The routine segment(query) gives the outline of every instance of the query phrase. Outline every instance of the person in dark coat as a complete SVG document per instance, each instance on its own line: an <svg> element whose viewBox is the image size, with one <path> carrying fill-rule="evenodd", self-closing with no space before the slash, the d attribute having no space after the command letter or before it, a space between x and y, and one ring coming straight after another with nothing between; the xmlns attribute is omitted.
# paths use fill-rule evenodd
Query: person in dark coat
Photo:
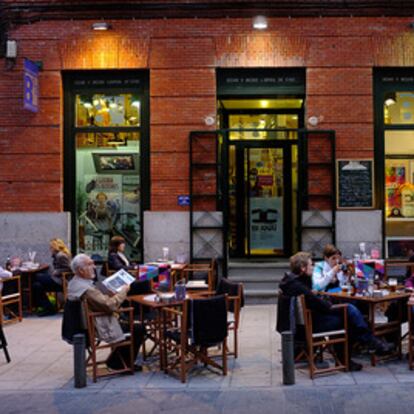
<svg viewBox="0 0 414 414"><path fill-rule="evenodd" d="M343 325L342 310L333 309L329 298L319 296L312 291L312 280L313 266L310 254L305 252L299 252L290 258L290 265L291 271L286 273L279 286L281 295L281 302L278 309L277 332L282 332L291 329L291 311L289 298L304 295L307 307L311 312L314 332L322 332L343 329ZM376 353L382 355L390 352L392 348L389 344L375 337L369 329L360 311L353 304L348 304L347 310L349 335L349 340L350 344L357 341L367 345L370 352ZM355 371L362 369L362 365L350 360L350 369Z"/></svg>
<svg viewBox="0 0 414 414"><path fill-rule="evenodd" d="M120 236L115 236L111 238L109 245L108 262L108 269L116 271L123 269L127 271L136 268L136 265L132 264L126 256L125 253L125 249L126 243L124 238Z"/></svg>

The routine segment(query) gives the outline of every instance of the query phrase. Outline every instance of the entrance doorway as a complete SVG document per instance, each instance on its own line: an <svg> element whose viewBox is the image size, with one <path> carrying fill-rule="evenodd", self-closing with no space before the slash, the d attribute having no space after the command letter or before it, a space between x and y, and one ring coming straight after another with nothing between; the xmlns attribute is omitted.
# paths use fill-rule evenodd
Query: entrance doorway
<svg viewBox="0 0 414 414"><path fill-rule="evenodd" d="M220 101L220 118L223 125L228 130L229 144L228 174L229 178L228 210L229 214L229 257L239 258L256 256L267 257L288 257L297 246L296 234L297 204L296 196L297 186L298 139L297 130L303 123L303 98L286 97L278 99L225 99Z"/></svg>
<svg viewBox="0 0 414 414"><path fill-rule="evenodd" d="M230 257L271 256L286 256L291 253L293 244L294 212L293 206L297 203L292 191L297 182L297 155L296 146L289 142L265 142L243 141L231 142L229 146L229 249Z"/></svg>

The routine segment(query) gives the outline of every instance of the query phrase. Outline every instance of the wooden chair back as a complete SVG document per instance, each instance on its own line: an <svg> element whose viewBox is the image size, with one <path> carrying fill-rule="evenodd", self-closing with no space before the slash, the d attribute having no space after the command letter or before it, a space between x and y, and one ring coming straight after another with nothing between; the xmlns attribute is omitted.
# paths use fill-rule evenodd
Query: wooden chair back
<svg viewBox="0 0 414 414"><path fill-rule="evenodd" d="M312 379L319 374L323 374L335 371L349 371L348 344L348 329L347 308L347 304L333 305L335 308L343 310L343 318L344 324L343 328L334 331L318 332L314 332L312 320L312 315L311 310L308 309L306 304L305 295L300 295L297 303L298 309L297 314L299 318L302 313L304 323L307 349L306 355L309 367L310 377ZM317 368L315 360L316 358L316 349L320 347L322 354L325 350L330 352L333 357L335 362L335 366L327 368ZM343 348L342 358L339 357L332 345L342 344Z"/></svg>
<svg viewBox="0 0 414 414"><path fill-rule="evenodd" d="M61 276L62 278L62 287L64 303L66 303L67 299L67 294L68 284L74 275L73 272L62 272Z"/></svg>
<svg viewBox="0 0 414 414"><path fill-rule="evenodd" d="M134 350L133 325L134 321L133 316L133 307L121 308L118 311L128 316L128 327L130 333L125 335L125 339L119 342L113 343L107 343L100 340L96 327L95 319L101 317L107 317L108 315L103 312L91 312L86 301L84 301L83 304L87 325L87 330L90 349L90 355L87 366L92 367L92 372L93 382L96 382L98 377L102 377L115 375L123 373L134 373ZM99 355L100 351L109 349L113 352L122 347L128 347L129 353L129 358L126 360L120 356L123 366L121 369L112 370L110 371L106 369L102 372L98 372L98 368L103 365L105 369L108 357L101 360Z"/></svg>
<svg viewBox="0 0 414 414"><path fill-rule="evenodd" d="M199 299L185 300L181 308L163 308L164 319L174 316L178 319L176 328L167 329L164 336L163 356L165 371L168 373L178 373L182 383L185 383L189 371L198 361L204 364L204 366L211 366L221 371L223 375L227 375L227 300L226 295L222 295ZM211 357L208 352L209 348L217 345L221 345L221 364ZM214 325L210 324L214 318Z"/></svg>
<svg viewBox="0 0 414 414"><path fill-rule="evenodd" d="M234 356L236 359L238 356L238 332L240 321L240 315L241 309L244 305L244 291L242 283L232 282L225 278L221 278L217 286L216 294L226 294L227 296L229 313L233 314L228 319L228 329L233 332L233 351L228 351L228 356Z"/></svg>
<svg viewBox="0 0 414 414"><path fill-rule="evenodd" d="M189 264L181 271L181 276L185 279L186 283L190 280L205 279L208 285L208 289L211 291L215 290L216 284L216 262L214 258L208 263L200 264Z"/></svg>
<svg viewBox="0 0 414 414"><path fill-rule="evenodd" d="M16 275L0 280L3 284L3 289L0 293L0 324L5 324L17 321L21 322L23 317L22 304L22 297L21 280L20 275ZM5 319L6 314L10 318L6 320Z"/></svg>

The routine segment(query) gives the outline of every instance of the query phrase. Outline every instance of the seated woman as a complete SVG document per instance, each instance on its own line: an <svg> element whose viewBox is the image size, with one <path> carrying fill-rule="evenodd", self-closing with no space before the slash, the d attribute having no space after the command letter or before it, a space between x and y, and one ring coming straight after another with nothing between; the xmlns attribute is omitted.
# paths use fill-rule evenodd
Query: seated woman
<svg viewBox="0 0 414 414"><path fill-rule="evenodd" d="M324 261L315 263L315 265L312 276L312 286L314 290L321 291L326 291L330 289L346 283L347 279L347 275L341 270L342 256L340 250L330 243L324 247L323 253Z"/></svg>
<svg viewBox="0 0 414 414"><path fill-rule="evenodd" d="M134 269L136 266L130 263L130 262L124 253L125 249L126 243L124 238L120 236L115 236L111 238L109 245L108 265L109 270L117 271L121 269L127 270Z"/></svg>
<svg viewBox="0 0 414 414"><path fill-rule="evenodd" d="M54 307L49 300L45 292L59 292L63 290L62 283L62 273L67 272L71 272L70 264L71 258L71 254L68 248L62 240L56 238L51 240L49 247L52 255L53 263L52 269L48 272L38 273L32 287L34 296L35 306L43 308L38 314L40 316L47 316L55 313Z"/></svg>

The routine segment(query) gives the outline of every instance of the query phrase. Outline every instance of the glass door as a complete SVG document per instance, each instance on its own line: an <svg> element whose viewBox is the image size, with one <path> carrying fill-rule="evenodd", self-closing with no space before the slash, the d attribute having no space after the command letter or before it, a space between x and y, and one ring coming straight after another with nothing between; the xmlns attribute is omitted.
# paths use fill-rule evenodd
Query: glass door
<svg viewBox="0 0 414 414"><path fill-rule="evenodd" d="M229 158L230 169L229 174L229 238L230 256L235 257L258 256L285 256L291 253L292 247L292 206L292 155L291 146L280 143L254 143L238 142L230 145Z"/></svg>
<svg viewBox="0 0 414 414"><path fill-rule="evenodd" d="M245 251L246 255L266 255L283 254L284 248L283 219L283 201L284 197L283 172L283 148L244 148L244 155L245 163L244 174L247 187L245 202L245 225L247 232Z"/></svg>

